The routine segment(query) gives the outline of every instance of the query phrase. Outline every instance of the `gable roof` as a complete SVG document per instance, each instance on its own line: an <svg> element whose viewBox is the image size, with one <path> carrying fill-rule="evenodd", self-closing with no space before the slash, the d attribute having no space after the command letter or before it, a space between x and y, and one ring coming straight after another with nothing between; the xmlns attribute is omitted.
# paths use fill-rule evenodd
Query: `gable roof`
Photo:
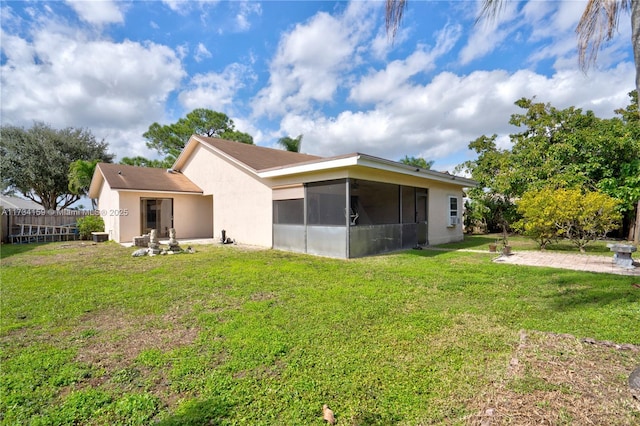
<svg viewBox="0 0 640 426"><path fill-rule="evenodd" d="M111 189L119 190L142 191L154 191L188 193L195 193L202 194L203 190L181 173L174 171L157 168L151 168L109 163L100 163L96 166L89 193L90 198L98 198L100 187L103 180L107 182Z"/></svg>
<svg viewBox="0 0 640 426"><path fill-rule="evenodd" d="M324 158L318 156L265 147L239 142L201 136L197 135L193 135L185 148L174 164L174 168L179 170L188 154L197 141L212 148L221 155L254 171L258 171L278 167L282 167L312 161L322 160Z"/></svg>
<svg viewBox="0 0 640 426"><path fill-rule="evenodd" d="M215 138L193 135L172 167L179 171L186 161L192 154L198 144L204 144L229 161L245 169L263 179L286 176L319 171L349 167L362 167L423 178L464 187L473 187L479 185L475 180L442 172L418 168L394 161L360 153L354 153L330 157L324 157L287 151Z"/></svg>

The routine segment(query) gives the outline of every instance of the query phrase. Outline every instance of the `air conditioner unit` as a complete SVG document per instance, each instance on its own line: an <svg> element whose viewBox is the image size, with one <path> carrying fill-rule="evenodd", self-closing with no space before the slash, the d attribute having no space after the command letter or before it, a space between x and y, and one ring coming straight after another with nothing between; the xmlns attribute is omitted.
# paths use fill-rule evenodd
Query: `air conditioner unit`
<svg viewBox="0 0 640 426"><path fill-rule="evenodd" d="M461 221L459 217L449 217L449 226L453 226L460 225L461 223Z"/></svg>

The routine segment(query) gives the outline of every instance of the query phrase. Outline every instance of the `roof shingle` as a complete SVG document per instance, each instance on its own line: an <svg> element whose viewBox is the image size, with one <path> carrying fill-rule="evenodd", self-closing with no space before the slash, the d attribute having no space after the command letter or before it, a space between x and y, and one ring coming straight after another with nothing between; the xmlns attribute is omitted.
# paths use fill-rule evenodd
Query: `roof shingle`
<svg viewBox="0 0 640 426"><path fill-rule="evenodd" d="M129 190L161 191L170 192L201 193L204 191L180 172L170 172L164 169L141 167L120 164L104 163L99 163L97 167L99 168L108 184L112 189Z"/></svg>
<svg viewBox="0 0 640 426"><path fill-rule="evenodd" d="M322 157L277 149L269 148L238 142L201 136L196 138L242 163L256 171L319 160L324 159Z"/></svg>

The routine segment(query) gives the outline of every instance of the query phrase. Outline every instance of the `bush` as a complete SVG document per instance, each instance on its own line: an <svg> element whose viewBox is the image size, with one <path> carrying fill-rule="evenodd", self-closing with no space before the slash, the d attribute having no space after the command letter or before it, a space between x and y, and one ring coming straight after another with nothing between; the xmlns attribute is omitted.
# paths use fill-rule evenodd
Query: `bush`
<svg viewBox="0 0 640 426"><path fill-rule="evenodd" d="M79 234L81 239L91 239L91 232L104 232L105 226L102 217L93 215L89 215L84 217L77 220L77 226Z"/></svg>
<svg viewBox="0 0 640 426"><path fill-rule="evenodd" d="M550 242L563 235L579 248L581 252L585 252L585 246L590 242L605 236L610 231L617 229L620 225L621 215L618 209L618 201L607 195L600 192L583 192L578 189L558 189L546 188L539 191L526 192L518 203L518 211L523 215L523 219L517 223L517 227L526 235L537 241L542 249Z"/></svg>
<svg viewBox="0 0 640 426"><path fill-rule="evenodd" d="M532 191L526 192L517 204L517 209L519 213L523 215L523 218L514 224L514 227L524 235L531 238L538 243L540 249L544 250L548 244L553 242L562 234L562 230L558 228L557 224L560 216L560 212L566 208L555 195L556 190L552 188L545 188L538 191Z"/></svg>

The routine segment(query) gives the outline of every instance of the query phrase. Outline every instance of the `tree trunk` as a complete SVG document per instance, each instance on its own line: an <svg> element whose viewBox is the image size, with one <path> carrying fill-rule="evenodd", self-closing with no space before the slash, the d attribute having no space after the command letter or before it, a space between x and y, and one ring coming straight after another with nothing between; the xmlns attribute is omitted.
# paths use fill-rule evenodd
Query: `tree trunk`
<svg viewBox="0 0 640 426"><path fill-rule="evenodd" d="M628 236L628 240L631 241L636 245L640 244L640 199L636 205L635 212L635 223L631 223Z"/></svg>
<svg viewBox="0 0 640 426"><path fill-rule="evenodd" d="M638 95L638 99L640 99L640 1L636 0L631 0L631 17L632 39L632 46L634 53L636 72L636 90ZM636 229L638 226L638 222L636 219Z"/></svg>

